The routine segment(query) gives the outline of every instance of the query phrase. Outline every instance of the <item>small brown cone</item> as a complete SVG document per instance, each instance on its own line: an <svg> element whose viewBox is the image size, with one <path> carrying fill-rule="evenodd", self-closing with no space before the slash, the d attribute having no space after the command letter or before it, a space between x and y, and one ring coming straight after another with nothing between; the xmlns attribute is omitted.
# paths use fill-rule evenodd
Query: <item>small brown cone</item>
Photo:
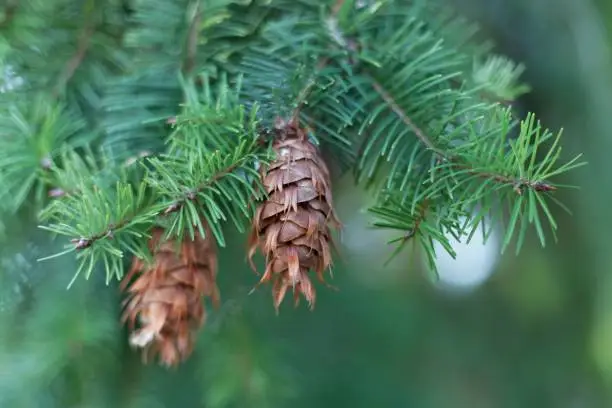
<svg viewBox="0 0 612 408"><path fill-rule="evenodd" d="M205 240L196 232L194 241L186 236L178 247L174 241L162 241L164 231L160 228L154 228L149 246L154 256L153 265L148 265L140 259L134 258L131 269L122 282L121 288L127 292L128 296L124 303L123 321L128 323L131 331L130 342L132 346L143 348L143 355L145 362L151 357L158 355L162 363L167 366L174 366L185 360L191 353L195 342L196 332L206 321L206 313L203 302L203 296L210 296L215 307L219 302L219 293L216 285L217 263L216 247L213 236L207 231Z"/></svg>
<svg viewBox="0 0 612 408"><path fill-rule="evenodd" d="M268 195L267 200L258 207L253 222L253 226L249 242L249 259L253 267L252 257L259 248L266 258L266 270L259 283L273 282L273 301L277 311L288 290L292 288L296 306L299 301L300 294L304 296L310 307L314 307L316 294L308 272L313 270L319 280L325 284L324 273L331 265L331 240L329 223L340 226L333 209L329 171L318 150L308 139L306 132L293 121L289 122L278 121L276 126L277 134L273 147L276 157L268 167L262 170L263 183Z"/></svg>

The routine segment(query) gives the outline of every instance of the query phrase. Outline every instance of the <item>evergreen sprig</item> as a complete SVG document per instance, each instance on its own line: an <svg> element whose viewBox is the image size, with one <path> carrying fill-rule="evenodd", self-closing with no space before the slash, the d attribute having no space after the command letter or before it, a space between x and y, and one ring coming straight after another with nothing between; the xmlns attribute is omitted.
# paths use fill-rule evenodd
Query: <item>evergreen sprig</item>
<svg viewBox="0 0 612 408"><path fill-rule="evenodd" d="M470 239L479 226L504 224L506 231L503 250L515 239L519 250L531 224L544 245L546 222L554 237L557 226L548 203L557 201L553 194L561 185L551 180L583 164L577 157L561 163L560 135L543 128L532 113L522 119L512 109L512 101L530 89L520 79L524 66L492 53L490 44L476 40L474 28L433 1L364 1L265 0L260 1L149 0L130 3L127 12L115 2L109 15L85 2L81 12L86 18L69 29L87 34L64 64L79 63L61 82L64 89L91 96L85 77L99 71L109 75L105 81L95 81L95 90L104 89L103 96L76 105L70 91L53 96L74 108L73 128L62 128L69 120L58 121L56 136L34 157L30 145L13 144L19 162L0 154L0 175L15 185L9 194L16 198L11 208L18 208L38 181L49 188L54 199L43 214L51 223L44 228L75 240L67 251L76 251L87 276L98 262L104 264L108 278L123 275L123 261L126 253L145 257L147 232L153 224L163 224L171 237L204 232L202 220L206 220L219 244L224 245L223 227L228 220L241 231L252 213L252 203L263 196L256 169L267 160L266 135L277 118L296 117L340 169L353 171L357 181L373 191L378 200L372 211L377 226L402 231L398 244L417 238L434 268L436 240L452 254L448 236ZM16 53L8 52L4 61L29 83L34 71L17 62ZM38 168L41 152L62 157L43 178ZM89 135L90 152L67 136L71 132ZM55 19L71 17L78 11L68 6ZM118 50L109 53L109 37ZM14 111L11 99L1 98ZM88 120L93 109L96 121Z"/></svg>
<svg viewBox="0 0 612 408"><path fill-rule="evenodd" d="M218 243L224 247L224 241L221 221L231 219L239 230L243 230L243 223L252 213L252 199L262 194L257 177L257 166L266 162L267 155L257 137L258 126L256 111L247 112L242 106L234 104L237 98L227 94L232 91L223 83L213 94L208 87L201 100L188 88L194 84L185 82L185 94L189 96L183 112L172 120L175 128L167 141L167 152L130 161L118 170L111 167L98 169L77 157L72 166L55 169L57 180L79 180L71 192L66 192L48 206L41 216L50 224L41 227L59 235L69 237L71 241L66 250L45 259L76 251L81 264L74 278L83 272L87 278L100 262L106 271L107 281L114 277L121 278L124 274L125 254L151 259L147 243L151 226L158 224L164 225L167 237L180 241L187 232L192 240L196 229L205 237L205 229L202 222L206 220Z"/></svg>
<svg viewBox="0 0 612 408"><path fill-rule="evenodd" d="M75 149L88 143L91 139L91 135L88 131L86 122L77 114L64 104L51 100L40 94L28 100L18 99L12 104L5 105L1 114L4 119L0 127L0 183L3 187L0 191L0 201L4 209L10 213L17 211L29 197L33 197L37 203L43 203L48 186L49 171L64 149L69 148Z"/></svg>
<svg viewBox="0 0 612 408"><path fill-rule="evenodd" d="M131 69L113 77L108 81L105 95L101 102L101 107L104 113L101 125L105 132L104 146L109 155L121 160L142 152L160 152L164 150L164 140L169 128L159 118L168 118L176 115L183 96L180 78L205 74L215 79L231 71L236 57L252 40L269 10L258 1L212 0L183 0L171 1L149 0L135 3L123 39L123 47L132 54Z"/></svg>
<svg viewBox="0 0 612 408"><path fill-rule="evenodd" d="M390 242L403 244L420 233L419 240L429 258L429 266L435 271L433 242L437 241L453 256L455 255L445 234L458 239L465 238L469 242L480 227L485 241L493 230L501 224L507 226L501 249L503 253L513 240L517 240L516 253L521 249L529 226L533 226L542 245L546 243L542 217L548 222L551 233L556 240L557 225L549 207L551 201L566 209L552 194L559 186L545 181L583 165L578 156L566 163L558 164L560 153L559 143L561 132L555 135L540 126L531 113L520 124L517 138L510 138L514 119L509 109L496 109L493 119L483 117L481 127L469 134L469 138L432 162L426 173L417 173L418 179L403 177L398 183L408 186L418 186L407 194L400 194L393 187L397 181L389 181L386 192L392 192L381 199L379 204L370 210L379 220L374 224L380 227L404 230L404 235ZM536 160L543 145L552 139L553 143L542 160ZM424 222L432 219L445 226L432 229Z"/></svg>
<svg viewBox="0 0 612 408"><path fill-rule="evenodd" d="M503 250L520 249L530 230L544 245L558 229L554 208L564 175L583 164L561 152L561 133L547 130L532 113L524 117L513 109L516 99L530 89L521 81L525 67L493 52L490 42L480 40L477 27L434 0L7 0L0 7L0 220L6 217L7 235L13 239L16 212L35 209L44 232L56 237L50 257L44 247L50 244L28 232L26 249L7 239L2 248L12 262L1 262L0 367L10 373L0 385L0 406L117 406L149 408L190 404L195 391L209 408L243 405L270 406L310 403L310 398L288 401L303 379L297 373L275 370L288 355L277 341L289 332L306 339L312 330L298 320L285 321L274 330L253 331L268 319L257 311L257 297L250 297L242 315L218 313L207 324L198 350L172 386L159 388L157 372L141 369L139 361L118 332L119 294L103 287L123 275L131 257L150 259L149 240L153 226L161 226L173 241L192 238L205 221L216 241L230 248L219 251L220 279L234 280L225 269L242 250L227 238L227 227L243 231L263 193L258 169L270 159L265 147L277 119L298 118L331 169L353 173L357 182L377 198L370 211L375 227L392 230L396 253L411 243L420 248L428 266L435 271L438 246L454 256L453 240L470 240L481 228L485 237L504 226ZM234 301L240 289L223 281L223 308L243 308ZM381 314L349 307L379 326ZM328 350L323 335L309 345ZM29 264L29 258L54 260ZM95 372L113 373L104 380ZM320 362L310 359L316 371Z"/></svg>
<svg viewBox="0 0 612 408"><path fill-rule="evenodd" d="M103 90L109 77L128 68L127 55L117 41L123 28L125 20L121 1L102 2L90 0L62 0L49 2L27 1L9 2L10 18L0 29L4 37L10 40L10 45L5 52L2 63L4 72L10 71L20 78L19 86L13 86L13 91L29 96L42 92L49 97L62 99L70 103L71 110L80 112L93 126L96 122Z"/></svg>
<svg viewBox="0 0 612 408"><path fill-rule="evenodd" d="M379 202L370 210L377 218L375 226L403 230L402 238L392 242L404 243L417 236L429 260L428 264L435 269L434 241L438 241L454 256L446 234L454 237L471 239L475 231L486 222L495 228L503 220L506 228L502 251L515 239L519 251L529 225L533 225L541 242L545 243L543 215L554 235L557 227L547 202L558 202L551 193L558 187L549 180L584 164L578 156L560 165L559 136L540 126L532 113L521 121L507 104L530 89L518 79L525 68L506 58L484 53L486 44L467 47L453 33L461 23L443 15L444 27L431 19L432 9L422 4L401 7L393 2L378 2L372 6L355 7L354 2L348 1L326 14L313 12L312 19L285 18L263 30L261 49L252 50L243 60L246 93L249 99L268 101L268 107L300 113L304 123L314 127L327 148L339 155L343 152L334 141L346 141L357 161L353 163L358 181L371 185L381 178L386 180L379 191ZM272 82L285 85L273 88Z"/></svg>

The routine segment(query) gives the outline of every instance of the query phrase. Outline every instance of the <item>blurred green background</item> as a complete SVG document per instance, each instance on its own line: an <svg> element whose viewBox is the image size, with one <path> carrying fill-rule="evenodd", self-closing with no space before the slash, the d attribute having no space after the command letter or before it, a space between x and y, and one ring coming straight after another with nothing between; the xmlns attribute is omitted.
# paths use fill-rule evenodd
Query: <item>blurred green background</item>
<svg viewBox="0 0 612 408"><path fill-rule="evenodd" d="M304 307L293 310L288 302L276 317L268 287L247 296L257 279L244 263L245 237L234 234L220 255L220 285L224 302L220 310L212 313L192 360L175 371L141 364L139 355L127 347L126 335L117 322L121 300L116 285L106 287L102 281L81 281L67 293L64 288L75 270L70 256L40 264L35 259L55 251L62 243L50 243L33 220L12 220L0 247L0 407L288 407L545 408L612 407L612 146L612 2L604 0L448 0L480 24L497 45L496 50L526 64L525 77L534 91L517 104L517 110L537 112L549 128L564 127L567 156L582 152L590 165L571 173L567 183L581 186L580 190L564 190L562 200L575 212L571 217L558 210L559 242L542 249L533 235L518 257L510 253L499 258L495 240L486 245L458 245L458 259L440 259L441 281L432 283L415 254L407 250L386 267L381 265L391 252L384 242L393 236L368 228L367 197L346 178L335 182L336 207L345 225L341 241L342 255L336 261L333 284L341 288L337 293L319 287L317 309L311 313Z"/></svg>

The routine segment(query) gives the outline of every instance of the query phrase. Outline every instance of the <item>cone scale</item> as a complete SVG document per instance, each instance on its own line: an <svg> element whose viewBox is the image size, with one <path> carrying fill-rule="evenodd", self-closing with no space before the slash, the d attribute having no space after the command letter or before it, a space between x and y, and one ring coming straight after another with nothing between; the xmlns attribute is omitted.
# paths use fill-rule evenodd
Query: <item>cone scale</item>
<svg viewBox="0 0 612 408"><path fill-rule="evenodd" d="M153 264L148 265L140 259L134 258L131 269L122 282L121 288L128 293L124 304L123 321L127 322L131 331L130 344L143 349L143 358L145 362L158 355L161 363L167 366L175 366L186 359L192 352L197 332L205 324L206 316L203 298L210 297L215 307L219 302L219 292L216 285L217 265L217 258L214 238L208 233L205 239L196 232L194 241L186 236L178 246L174 241L162 241L164 230L159 227L153 230L149 246L154 256Z"/></svg>
<svg viewBox="0 0 612 408"><path fill-rule="evenodd" d="M273 302L277 312L288 291L292 290L295 303L299 304L300 294L313 309L316 298L316 292L309 275L312 271L320 282L325 283L324 272L330 268L332 263L330 248L332 244L330 226L340 226L333 208L329 170L323 160L317 147L309 141L306 131L298 126L295 121L286 122L278 119L276 126L276 136L273 146L275 157L271 164L262 170L262 178L268 197L256 210L249 242L249 259L253 268L252 256L259 250L266 257L266 269L258 285L272 282Z"/></svg>

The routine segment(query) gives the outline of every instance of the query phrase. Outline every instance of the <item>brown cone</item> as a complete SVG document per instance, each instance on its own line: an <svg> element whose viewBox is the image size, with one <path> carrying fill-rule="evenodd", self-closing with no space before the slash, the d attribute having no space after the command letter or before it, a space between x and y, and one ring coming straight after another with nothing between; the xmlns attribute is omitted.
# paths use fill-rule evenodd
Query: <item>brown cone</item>
<svg viewBox="0 0 612 408"><path fill-rule="evenodd" d="M259 247L266 258L266 270L259 283L273 282L273 293L274 305L277 311L288 290L292 288L296 305L301 293L312 308L315 302L315 290L308 274L310 270L314 271L318 279L325 284L324 273L331 265L330 243L332 244L329 226L330 222L339 225L333 209L329 171L318 150L308 139L306 132L297 126L294 121L287 123L280 120L277 124L277 137L273 145L276 158L267 168L263 169L263 182L269 198L257 209L249 242L249 259L253 267L252 258Z"/></svg>
<svg viewBox="0 0 612 408"><path fill-rule="evenodd" d="M196 232L194 241L186 236L178 247L174 241L162 241L164 231L160 228L154 228L149 245L154 256L153 265L147 265L140 259L135 257L130 271L121 284L122 290L126 290L128 297L124 303L123 322L127 321L132 332L130 336L130 345L144 349L143 355L145 362L151 357L158 354L162 363L167 366L174 366L183 361L191 354L195 340L197 330L204 324L206 317L203 301L203 296L210 296L215 307L219 302L219 293L216 285L217 263L216 249L214 238L208 232L205 240ZM137 322L140 328L135 328Z"/></svg>

